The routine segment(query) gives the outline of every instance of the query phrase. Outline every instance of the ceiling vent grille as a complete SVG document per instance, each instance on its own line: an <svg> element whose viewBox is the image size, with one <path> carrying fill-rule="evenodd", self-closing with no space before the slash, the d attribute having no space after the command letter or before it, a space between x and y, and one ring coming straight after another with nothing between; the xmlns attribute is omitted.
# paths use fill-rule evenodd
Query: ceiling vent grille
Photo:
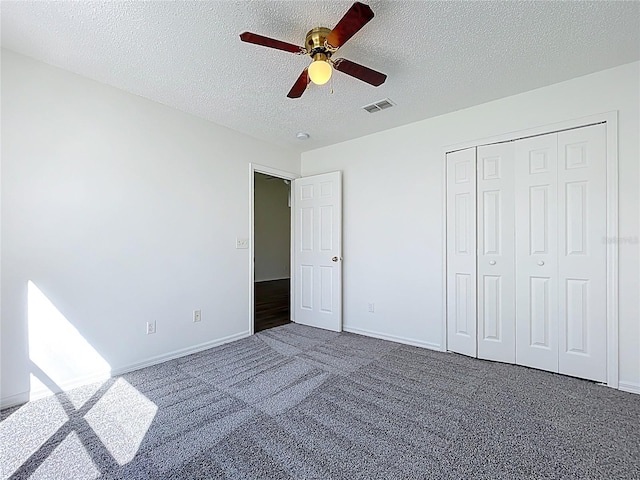
<svg viewBox="0 0 640 480"><path fill-rule="evenodd" d="M396 105L392 101L387 98L371 104L367 105L362 108L369 113L375 113L385 109L391 108Z"/></svg>

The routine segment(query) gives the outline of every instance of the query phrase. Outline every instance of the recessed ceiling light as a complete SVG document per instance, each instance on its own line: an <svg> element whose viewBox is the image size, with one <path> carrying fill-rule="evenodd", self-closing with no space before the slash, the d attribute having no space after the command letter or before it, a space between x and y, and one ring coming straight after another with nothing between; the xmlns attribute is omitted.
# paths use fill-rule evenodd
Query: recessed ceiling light
<svg viewBox="0 0 640 480"><path fill-rule="evenodd" d="M304 132L299 132L296 134L296 138L300 140L305 140L309 139L310 135L308 133Z"/></svg>

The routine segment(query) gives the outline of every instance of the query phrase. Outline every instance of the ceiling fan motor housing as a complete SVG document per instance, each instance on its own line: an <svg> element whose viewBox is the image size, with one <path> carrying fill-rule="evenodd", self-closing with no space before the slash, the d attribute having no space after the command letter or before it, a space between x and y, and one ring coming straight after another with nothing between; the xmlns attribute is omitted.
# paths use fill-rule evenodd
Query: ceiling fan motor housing
<svg viewBox="0 0 640 480"><path fill-rule="evenodd" d="M309 31L306 36L305 43L305 47L309 55L316 60L325 60L321 57L316 59L316 55L321 54L329 58L333 52L331 49L326 47L325 42L327 37L331 31L331 29L324 27L316 27Z"/></svg>

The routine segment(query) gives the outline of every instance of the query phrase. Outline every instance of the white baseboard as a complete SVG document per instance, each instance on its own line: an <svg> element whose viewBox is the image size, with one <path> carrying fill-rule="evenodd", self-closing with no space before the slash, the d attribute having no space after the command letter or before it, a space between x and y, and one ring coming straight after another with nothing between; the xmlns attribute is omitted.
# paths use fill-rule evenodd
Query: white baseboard
<svg viewBox="0 0 640 480"><path fill-rule="evenodd" d="M0 409L4 409L18 405L23 404L29 401L29 392L23 392L21 393L4 397L0 401Z"/></svg>
<svg viewBox="0 0 640 480"><path fill-rule="evenodd" d="M112 376L110 371L105 371L97 373L78 377L56 384L53 388L46 386L44 388L32 389L29 393L29 400L32 401L47 397L60 392L68 391L75 388L93 383L106 381Z"/></svg>
<svg viewBox="0 0 640 480"><path fill-rule="evenodd" d="M255 283L267 282L268 281L286 280L290 280L290 276L289 275L285 275L287 276L277 277L271 278L255 279Z"/></svg>
<svg viewBox="0 0 640 480"><path fill-rule="evenodd" d="M243 332L193 346L177 350L160 355L132 364L112 370L111 375L115 376L144 368L199 352L211 348L247 337L251 335L249 331Z"/></svg>
<svg viewBox="0 0 640 480"><path fill-rule="evenodd" d="M640 384L631 382L619 382L618 386L619 390L627 392L636 394L640 394Z"/></svg>
<svg viewBox="0 0 640 480"><path fill-rule="evenodd" d="M67 391L85 385L97 382L105 381L113 375L108 372L101 372L93 374L78 377L65 381L59 383L54 386L46 386L43 388L36 388L18 394L0 398L0 408L3 409L33 401L53 395L60 392Z"/></svg>
<svg viewBox="0 0 640 480"><path fill-rule="evenodd" d="M385 340L387 340L398 343L430 349L430 350L443 351L442 347L438 344L397 336L369 330L346 326L344 326L343 331Z"/></svg>
<svg viewBox="0 0 640 480"><path fill-rule="evenodd" d="M189 355L250 336L250 331L243 332L193 346L177 350L143 360L143 361L117 368L111 370L110 374L106 373L99 374L77 378L64 382L59 385L61 391L67 391L74 388L99 381L104 381L111 377L120 375L171 360ZM0 398L0 408L4 409L10 407L49 396L57 393L47 389L38 389Z"/></svg>

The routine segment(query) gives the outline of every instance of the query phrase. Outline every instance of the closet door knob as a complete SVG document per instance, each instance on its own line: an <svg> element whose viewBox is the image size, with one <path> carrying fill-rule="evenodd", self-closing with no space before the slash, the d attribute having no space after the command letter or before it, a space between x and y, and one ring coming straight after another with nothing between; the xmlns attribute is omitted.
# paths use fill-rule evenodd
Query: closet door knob
<svg viewBox="0 0 640 480"><path fill-rule="evenodd" d="M492 260L490 261L489 262L490 265L495 265L496 263L496 261L494 260Z"/></svg>
<svg viewBox="0 0 640 480"><path fill-rule="evenodd" d="M540 260L542 261L538 261L537 263L539 266L543 266L544 265L544 261Z"/></svg>

